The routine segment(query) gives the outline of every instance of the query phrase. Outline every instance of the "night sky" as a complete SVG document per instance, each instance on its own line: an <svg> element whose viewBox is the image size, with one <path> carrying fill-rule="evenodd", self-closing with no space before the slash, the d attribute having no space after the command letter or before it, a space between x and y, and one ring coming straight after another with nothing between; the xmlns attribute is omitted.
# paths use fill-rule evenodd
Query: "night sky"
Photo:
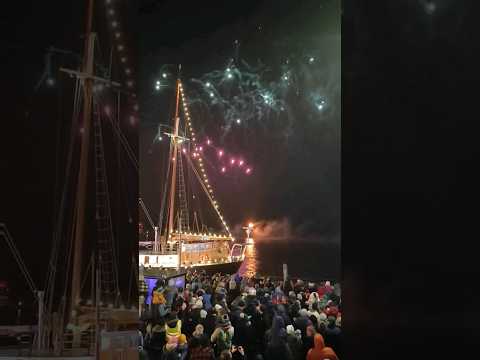
<svg viewBox="0 0 480 360"><path fill-rule="evenodd" d="M234 6L229 2L185 6L175 1L148 2L140 16L140 94L141 114L140 153L141 161L140 192L155 218L159 214L161 181L164 163L160 160L167 149L166 144L153 143L159 122L172 125L174 92L173 81L162 81L161 91L155 91L154 84L165 70L173 80L176 75L175 64L182 63L182 78L186 93L201 103L202 107L191 107L192 121L200 139L210 138L216 146L246 158L254 170L250 176L231 174L224 176L213 166L207 171L226 219L232 227L253 219L257 221L280 221L285 218L290 223L294 237L308 237L319 241L340 242L340 34L340 6L338 1L247 1ZM199 84L227 68L231 58L244 76L246 72L243 61L253 66L262 63L266 69L259 86L267 91L275 88L283 102L284 111L263 106L258 115L246 120L248 111L238 111L243 123L235 124L234 118L211 103ZM227 104L233 101L227 89L218 87L223 99ZM282 88L282 76L287 72L295 82ZM320 95L326 99L325 108L320 111L317 107ZM206 157L215 165L215 155Z"/></svg>
<svg viewBox="0 0 480 360"><path fill-rule="evenodd" d="M241 153L253 167L253 175L223 177L212 171L210 176L226 218L232 227L251 219L266 221L288 219L297 234L340 242L340 9L337 1L247 1L235 6L225 2L187 6L174 1L143 1L138 12L135 2L121 1L117 13L121 21L126 49L138 92L139 114L132 112L128 100L122 114L127 136L135 145L136 133L140 128L141 192L153 214L159 213L158 159L153 155L162 153L162 145L151 146L158 122L168 123L173 95L171 87L155 93L153 86L165 65L182 63L186 91L200 99L202 95L192 80L225 68L230 58L235 58L241 68L242 59L253 66L261 62L268 68L267 80L271 82L281 78L284 62L290 58L292 74L298 74L297 93L288 90L284 98L288 108L287 114L259 116L225 132L226 120L218 109L192 117L197 131L233 153ZM56 83L51 87L39 82L45 71L45 55L49 46L81 54L84 6L81 2L50 1L46 3L18 3L2 16L4 39L0 48L5 71L2 80L2 118L0 136L2 186L1 190L0 220L6 223L38 287L43 287L51 246L55 208L61 187L55 184L65 160L65 136L71 113L72 81L57 73L60 66L76 67L78 60L68 56L54 56L52 66ZM101 61L106 61L112 40L104 2L97 2L94 28L102 40ZM120 222L126 232L134 234L136 211L136 177L128 175L130 203L121 205ZM25 292L25 283L4 243L2 250L1 277L13 282L14 291ZM120 251L126 259L136 250L135 241L121 241ZM315 95L320 89L327 98L327 106L320 112L315 107ZM118 54L114 52L113 77L124 81ZM132 113L138 121L135 126L128 125ZM313 65L307 61L312 55L315 59ZM234 40L241 44L235 52Z"/></svg>
<svg viewBox="0 0 480 360"><path fill-rule="evenodd" d="M50 1L14 3L8 12L2 12L2 31L4 35L0 49L4 71L2 79L2 119L0 132L1 170L2 183L1 188L0 221L6 223L29 270L38 288L44 288L48 260L50 256L54 219L64 179L67 131L71 121L74 81L58 71L61 66L75 69L80 63L75 55L57 55L52 56L51 73L56 82L52 86L40 81L46 70L45 54L50 46L79 55L83 53L83 37L86 1ZM128 264L132 254L136 252L137 176L128 165L128 160L122 159L122 180L117 175L117 164L110 168L109 177L115 230L124 235L117 244L122 264L120 271L121 286L126 288L129 274ZM97 50L97 62L108 62L110 48L114 45L104 2L96 1L93 27L100 40ZM121 1L116 7L117 17L121 19L123 40L131 67L135 67L136 51L132 28L135 24L135 17L125 15L137 13L134 3ZM0 268L0 278L8 280L14 293L29 297L24 280L6 245L2 243L0 250L2 257ZM130 118L134 113L131 99L122 95L122 130L135 149L137 141L137 127L130 124ZM112 64L112 78L125 84L126 78L121 68L118 52L114 52ZM117 161L115 153L106 149L107 160ZM125 193L128 186L128 196L119 197L120 191ZM111 142L106 134L106 147ZM91 216L87 223L93 224ZM92 201L88 207L92 211Z"/></svg>

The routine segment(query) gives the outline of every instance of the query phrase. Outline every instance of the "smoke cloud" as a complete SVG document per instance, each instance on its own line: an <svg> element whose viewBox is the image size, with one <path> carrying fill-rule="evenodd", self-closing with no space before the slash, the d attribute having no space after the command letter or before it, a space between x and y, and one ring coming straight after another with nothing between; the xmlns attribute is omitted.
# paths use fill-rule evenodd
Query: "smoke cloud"
<svg viewBox="0 0 480 360"><path fill-rule="evenodd" d="M340 244L340 234L328 235L312 235L309 229L311 224L306 223L296 226L292 225L292 222L287 218L282 218L280 219L263 220L254 222L254 228L253 237L256 243L257 242L288 241L309 241L333 244ZM242 235L238 239L241 239L245 238L244 224L239 224L234 227L234 233Z"/></svg>

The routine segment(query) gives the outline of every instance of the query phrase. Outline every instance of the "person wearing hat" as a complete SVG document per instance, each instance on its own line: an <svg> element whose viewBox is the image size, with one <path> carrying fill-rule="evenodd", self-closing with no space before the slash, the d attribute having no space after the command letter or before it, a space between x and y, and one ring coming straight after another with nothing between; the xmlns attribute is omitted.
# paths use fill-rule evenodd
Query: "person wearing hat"
<svg viewBox="0 0 480 360"><path fill-rule="evenodd" d="M224 350L229 350L232 345L232 341L234 334L234 329L231 325L230 320L228 314L222 314L217 320L216 328L211 336L211 341L214 345L216 355L220 354Z"/></svg>
<svg viewBox="0 0 480 360"><path fill-rule="evenodd" d="M301 331L299 336L298 337L293 326L294 325L287 325L286 329L287 337L286 336L287 343L292 353L294 359L299 359L301 355L302 348L301 335Z"/></svg>

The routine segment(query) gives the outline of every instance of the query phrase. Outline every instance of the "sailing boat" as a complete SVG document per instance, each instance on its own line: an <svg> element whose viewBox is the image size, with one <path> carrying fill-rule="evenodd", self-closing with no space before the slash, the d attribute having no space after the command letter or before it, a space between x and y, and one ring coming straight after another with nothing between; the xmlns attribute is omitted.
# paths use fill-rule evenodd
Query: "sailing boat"
<svg viewBox="0 0 480 360"><path fill-rule="evenodd" d="M141 241L139 245L139 263L143 279L154 279L162 277L174 277L179 274L185 273L188 269L204 271L210 274L219 272L232 274L237 272L245 257L245 248L241 243L236 243L222 214L218 202L214 196L213 189L208 179L201 154L198 149L195 132L189 110L185 90L179 75L176 84L175 115L173 119L172 132L164 132L170 139L170 145L168 155L168 165L164 182L165 186L158 225L153 223L143 199L139 199L140 205L154 231L154 240ZM190 206L191 200L200 198L201 193L221 229L216 231L202 223L202 229L199 225L197 212ZM197 187L197 193L193 185L187 189L187 183L185 173L190 173Z"/></svg>

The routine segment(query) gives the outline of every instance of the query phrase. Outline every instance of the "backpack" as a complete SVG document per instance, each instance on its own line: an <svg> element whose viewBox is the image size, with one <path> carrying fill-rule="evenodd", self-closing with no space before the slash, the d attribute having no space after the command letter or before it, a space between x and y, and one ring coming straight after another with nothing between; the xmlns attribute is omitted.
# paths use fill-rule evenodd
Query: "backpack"
<svg viewBox="0 0 480 360"><path fill-rule="evenodd" d="M227 350L231 349L232 343L232 338L231 333L222 329L218 337L217 338L216 344L217 350L220 354L223 350Z"/></svg>

